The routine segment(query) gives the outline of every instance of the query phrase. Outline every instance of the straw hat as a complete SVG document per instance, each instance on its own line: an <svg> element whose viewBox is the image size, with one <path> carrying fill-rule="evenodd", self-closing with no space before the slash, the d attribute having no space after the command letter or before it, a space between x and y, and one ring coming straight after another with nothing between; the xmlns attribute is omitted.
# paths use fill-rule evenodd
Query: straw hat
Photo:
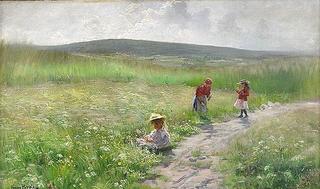
<svg viewBox="0 0 320 189"><path fill-rule="evenodd" d="M149 121L151 121L159 119L165 119L165 116L159 115L161 114L153 113L152 113L149 119Z"/></svg>

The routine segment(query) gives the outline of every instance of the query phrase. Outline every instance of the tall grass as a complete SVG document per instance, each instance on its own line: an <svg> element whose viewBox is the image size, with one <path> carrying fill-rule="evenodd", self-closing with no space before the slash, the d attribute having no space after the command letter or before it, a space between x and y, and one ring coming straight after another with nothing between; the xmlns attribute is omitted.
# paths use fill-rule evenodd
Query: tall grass
<svg viewBox="0 0 320 189"><path fill-rule="evenodd" d="M257 61L261 63L239 66L226 66L214 67L186 68L182 67L178 68L166 67L161 66L149 60L138 60L133 58L117 56L101 57L87 57L71 55L59 52L39 51L23 47L15 48L2 44L0 50L2 55L3 65L2 77L1 82L6 85L12 86L19 85L44 83L46 82L65 83L103 79L127 82L136 80L140 81L144 81L151 84L160 84L196 86L202 82L205 77L212 77L214 80L214 88L233 90L236 82L243 78L248 79L251 83L252 90L260 94L268 95L271 100L276 100L287 101L289 97L297 99L301 98L314 98L319 96L319 91L316 86L319 84L319 57L270 59L265 62Z"/></svg>

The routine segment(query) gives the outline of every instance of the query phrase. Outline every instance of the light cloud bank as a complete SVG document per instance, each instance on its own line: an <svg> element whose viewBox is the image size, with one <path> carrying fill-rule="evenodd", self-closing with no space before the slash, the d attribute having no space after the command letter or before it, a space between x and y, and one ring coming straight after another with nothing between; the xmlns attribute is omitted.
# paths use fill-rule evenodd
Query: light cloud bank
<svg viewBox="0 0 320 189"><path fill-rule="evenodd" d="M55 45L89 40L126 38L135 39L201 44L260 50L281 50L314 51L319 50L319 16L319 0L285 0L279 1L273 0L261 1L247 0L237 1L222 0L218 1L147 1L143 2L121 1L98 3L52 2L0 2L1 18L1 38L11 42L25 42L40 45Z"/></svg>

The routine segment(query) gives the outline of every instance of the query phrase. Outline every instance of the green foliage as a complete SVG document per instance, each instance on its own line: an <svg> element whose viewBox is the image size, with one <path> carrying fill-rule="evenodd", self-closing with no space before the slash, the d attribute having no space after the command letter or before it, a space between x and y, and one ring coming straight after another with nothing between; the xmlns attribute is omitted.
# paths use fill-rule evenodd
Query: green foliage
<svg viewBox="0 0 320 189"><path fill-rule="evenodd" d="M282 116L286 119L266 122L268 123L258 123L244 136L237 138L225 155L227 160L223 165L223 169L227 172L228 176L225 183L232 188L293 188L313 188L320 185L319 180L313 178L319 174L319 148L318 137L319 127L314 128L312 124L319 125L319 113L314 109L309 110L302 110ZM308 116L296 118L304 112Z"/></svg>

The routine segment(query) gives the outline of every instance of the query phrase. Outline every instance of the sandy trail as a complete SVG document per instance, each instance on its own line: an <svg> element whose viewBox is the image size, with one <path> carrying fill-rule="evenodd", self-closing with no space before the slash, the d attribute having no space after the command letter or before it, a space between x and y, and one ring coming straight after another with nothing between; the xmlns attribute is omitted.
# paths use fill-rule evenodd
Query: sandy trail
<svg viewBox="0 0 320 189"><path fill-rule="evenodd" d="M174 188L179 189L209 189L222 188L223 175L218 170L218 165L221 158L218 153L227 147L235 135L245 132L251 125L257 121L267 119L271 119L278 116L283 113L296 110L302 108L320 107L319 102L302 102L287 105L273 104L270 106L265 106L265 110L259 110L249 114L249 119L235 119L227 122L201 126L200 134L192 136L181 142L177 148L173 150L173 154L169 163L165 163L155 168L156 174L161 175L153 180L146 180L144 183L151 186L166 189Z"/></svg>

